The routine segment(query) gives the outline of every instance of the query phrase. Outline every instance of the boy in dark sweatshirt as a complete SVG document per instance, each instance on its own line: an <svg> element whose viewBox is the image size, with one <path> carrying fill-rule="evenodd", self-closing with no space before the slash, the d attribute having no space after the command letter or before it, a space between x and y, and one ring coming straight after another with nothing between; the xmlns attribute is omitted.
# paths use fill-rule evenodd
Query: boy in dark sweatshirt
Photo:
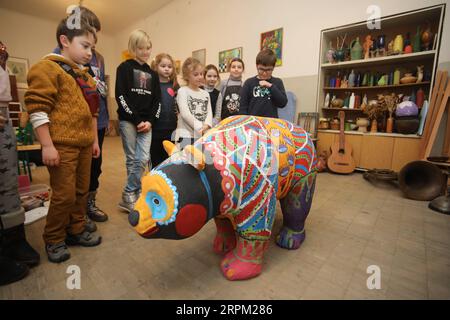
<svg viewBox="0 0 450 320"><path fill-rule="evenodd" d="M287 98L284 86L282 80L271 76L276 63L276 55L271 49L265 49L260 51L256 58L256 65L258 72L257 76L247 79L242 87L240 95L241 96L240 105L240 114L267 117L278 118L278 113L277 109L285 107L287 103Z"/></svg>

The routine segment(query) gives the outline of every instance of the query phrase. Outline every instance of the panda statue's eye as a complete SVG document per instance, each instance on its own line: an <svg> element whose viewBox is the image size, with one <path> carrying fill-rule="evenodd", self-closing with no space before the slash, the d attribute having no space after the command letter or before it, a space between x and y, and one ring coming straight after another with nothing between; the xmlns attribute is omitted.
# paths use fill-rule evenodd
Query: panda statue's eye
<svg viewBox="0 0 450 320"><path fill-rule="evenodd" d="M159 205L160 203L159 199L155 198L154 197L153 202L155 205Z"/></svg>

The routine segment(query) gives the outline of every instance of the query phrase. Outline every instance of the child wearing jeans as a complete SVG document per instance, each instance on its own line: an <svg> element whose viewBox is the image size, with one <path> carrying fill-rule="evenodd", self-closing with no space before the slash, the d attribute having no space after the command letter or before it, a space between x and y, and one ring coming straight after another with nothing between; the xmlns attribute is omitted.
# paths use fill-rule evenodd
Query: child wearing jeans
<svg viewBox="0 0 450 320"><path fill-rule="evenodd" d="M208 129L212 127L212 112L209 94L205 90L201 89L204 80L203 75L203 66L197 59L189 58L183 63L182 70L182 76L188 85L180 88L177 95L177 102L180 114L179 113L176 135L180 150L186 146L194 143L196 139L200 138Z"/></svg>
<svg viewBox="0 0 450 320"><path fill-rule="evenodd" d="M86 230L85 226L91 161L93 157L98 157L100 153L97 134L97 119L99 104L99 97L96 91L95 82L84 66L92 59L92 49L96 41L95 29L82 17L78 28L69 28L68 17L60 22L57 29L57 39L62 54L49 54L31 68L28 74L28 89L25 95L25 102L31 121L42 147L43 163L48 167L52 195L43 237L50 262L61 262L71 258L67 245L95 246L101 243L101 237Z"/></svg>
<svg viewBox="0 0 450 320"><path fill-rule="evenodd" d="M128 212L132 211L141 191L141 177L149 163L152 138L152 127L160 113L160 90L158 74L151 69L147 62L150 56L152 45L150 38L144 30L136 30L131 33L127 50L135 57L124 62L117 67L115 95L118 104L119 126L124 151L126 158L127 182L122 194L122 200L119 204L120 208Z"/></svg>

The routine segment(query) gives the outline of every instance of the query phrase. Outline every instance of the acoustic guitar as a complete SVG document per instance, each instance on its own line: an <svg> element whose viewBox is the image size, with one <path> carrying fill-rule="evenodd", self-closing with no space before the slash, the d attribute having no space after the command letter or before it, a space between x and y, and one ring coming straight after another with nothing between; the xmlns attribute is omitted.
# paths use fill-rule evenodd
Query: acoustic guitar
<svg viewBox="0 0 450 320"><path fill-rule="evenodd" d="M339 111L340 125L339 141L335 141L331 147L331 154L328 159L327 162L328 167L331 172L343 174L348 174L352 173L355 169L355 162L352 156L352 148L350 144L345 140L344 127L345 115L344 111Z"/></svg>

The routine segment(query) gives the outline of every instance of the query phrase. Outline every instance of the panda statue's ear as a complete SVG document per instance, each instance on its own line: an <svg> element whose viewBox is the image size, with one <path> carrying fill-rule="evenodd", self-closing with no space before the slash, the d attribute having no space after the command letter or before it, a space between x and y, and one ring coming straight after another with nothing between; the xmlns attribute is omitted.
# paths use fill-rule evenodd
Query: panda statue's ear
<svg viewBox="0 0 450 320"><path fill-rule="evenodd" d="M170 156L175 153L178 152L178 148L171 142L167 140L164 140L163 142L163 146L168 155Z"/></svg>
<svg viewBox="0 0 450 320"><path fill-rule="evenodd" d="M205 158L203 153L192 145L189 145L184 148L184 151L188 159L188 163L193 166L193 167L199 171L200 171L204 170L205 166Z"/></svg>

